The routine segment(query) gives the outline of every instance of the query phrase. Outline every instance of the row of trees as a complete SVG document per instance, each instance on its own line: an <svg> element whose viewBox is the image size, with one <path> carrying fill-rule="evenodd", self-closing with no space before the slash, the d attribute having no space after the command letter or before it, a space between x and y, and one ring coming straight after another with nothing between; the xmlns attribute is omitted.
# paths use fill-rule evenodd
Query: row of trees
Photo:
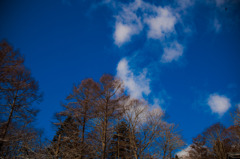
<svg viewBox="0 0 240 159"><path fill-rule="evenodd" d="M24 58L6 42L1 42L0 47L0 131L0 157L5 158L55 158L53 159L76 158L82 159L89 158L129 159L158 158L166 159L179 158L173 155L182 148L185 144L176 125L165 121L164 113L159 109L151 109L146 101L131 98L125 93L122 81L110 75L103 75L98 82L90 78L81 81L80 85L74 85L72 92L67 96L63 111L56 113L56 119L54 123L56 127L56 133L52 140L42 142L41 135L41 131L35 129L32 125L38 111L32 106L40 101L42 97L39 91L37 83L31 75L30 71L24 67ZM219 123L212 126L203 133L193 139L193 143L188 157L193 159L204 159L208 158L225 159L228 152L235 152L240 151L240 126L239 109L233 114L235 121L235 125L228 128Z"/></svg>
<svg viewBox="0 0 240 159"><path fill-rule="evenodd" d="M235 111L232 115L235 124L227 128L223 125L224 124L218 123L214 124L208 128L202 133L197 136L197 137L193 138L193 142L191 146L190 147L189 154L188 158L193 159L210 159L208 158L217 159L226 159L228 155L228 153L238 152L239 154L240 150L240 110L239 106L237 106Z"/></svg>
<svg viewBox="0 0 240 159"><path fill-rule="evenodd" d="M218 123L211 126L205 131L201 134L194 138L191 146L191 150L189 152L189 157L192 159L210 159L208 158L217 159L226 159L229 152L239 152L240 150L240 137L238 131L239 133L239 127L235 126L232 126L228 128L226 128L220 123Z"/></svg>
<svg viewBox="0 0 240 159"><path fill-rule="evenodd" d="M125 95L122 82L109 75L103 75L98 83L90 79L83 80L80 85L74 86L73 91L67 98L68 102L64 106L65 110L57 114L56 116L59 122L55 123L59 128L53 140L48 148L48 153L56 158L140 158L172 158L174 152L181 147L185 145L174 124L169 124L163 120L163 113L158 109L152 110L150 111L146 102L129 98L131 97Z"/></svg>
<svg viewBox="0 0 240 159"><path fill-rule="evenodd" d="M209 127L202 133L193 138L192 143L185 151L185 155L178 157L176 154L175 158L190 159L226 159L230 156L234 154L237 155L233 158L240 158L240 153L239 155L240 149L240 105L237 105L234 112L231 115L233 119L234 123L234 124L227 128L223 125L224 124L218 123L214 124Z"/></svg>

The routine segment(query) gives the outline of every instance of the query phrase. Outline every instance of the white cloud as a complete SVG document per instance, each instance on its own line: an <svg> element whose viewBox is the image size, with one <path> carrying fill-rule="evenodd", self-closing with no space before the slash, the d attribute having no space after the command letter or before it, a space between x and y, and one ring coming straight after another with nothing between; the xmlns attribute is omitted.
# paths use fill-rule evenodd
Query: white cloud
<svg viewBox="0 0 240 159"><path fill-rule="evenodd" d="M145 19L145 22L148 24L149 28L148 34L148 38L157 39L163 39L165 35L173 32L174 31L174 27L177 21L175 16L173 16L173 14L169 8L165 7L166 8L158 7L157 12L157 16L152 17L152 16L149 17Z"/></svg>
<svg viewBox="0 0 240 159"><path fill-rule="evenodd" d="M141 0L135 0L134 2L122 5L119 6L121 6L121 10L115 18L116 18L116 22L114 34L113 39L114 37L115 44L119 46L119 47L125 43L130 41L131 37L138 34L142 31L144 27L148 28L147 33L147 37L153 39L159 39L163 40L166 36L172 34L170 33L175 33L175 29L174 27L177 22L177 19L175 14L173 10L169 7L159 7L143 1Z"/></svg>
<svg viewBox="0 0 240 159"><path fill-rule="evenodd" d="M168 6L163 7L154 5L140 0L136 0L131 3L126 4L122 4L117 16L115 16L116 20L114 34L113 36L115 44L120 47L124 44L131 41L132 36L140 34L145 28L147 38L150 39L160 40L164 51L161 60L162 63L166 63L174 61L177 61L179 57L183 55L183 46L177 41L176 36L177 38L177 33L175 29L175 25L179 22L182 21L180 15L177 10L172 8ZM180 8L187 7L192 5L192 0L184 0L184 2L177 1ZM187 29L184 27L182 31L185 32Z"/></svg>
<svg viewBox="0 0 240 159"><path fill-rule="evenodd" d="M116 22L115 29L113 37L116 45L121 46L125 43L130 41L132 36L139 33L142 29L142 24L141 17L138 17L136 13L136 12L139 8L141 5L141 0L137 0L132 3L130 3L127 5L122 5L121 11L117 17L116 15Z"/></svg>
<svg viewBox="0 0 240 159"><path fill-rule="evenodd" d="M132 28L130 26L122 24L123 23L116 23L116 29L114 34L115 44L119 46L120 46L124 43L130 41L130 38L133 33L132 32Z"/></svg>
<svg viewBox="0 0 240 159"><path fill-rule="evenodd" d="M220 117L221 116L231 107L230 99L222 95L215 94L211 94L208 99L208 102L207 102L211 109L213 113L217 113Z"/></svg>
<svg viewBox="0 0 240 159"><path fill-rule="evenodd" d="M132 98L141 99L143 96L143 94L147 95L151 92L150 87L150 79L146 77L147 73L147 71L146 69L142 71L142 73L136 76L133 72L129 67L128 62L124 57L118 64L117 69L117 77L118 77L123 80L125 88Z"/></svg>
<svg viewBox="0 0 240 159"><path fill-rule="evenodd" d="M175 61L178 60L179 57L182 56L183 52L183 46L176 41L172 43L171 42L170 46L164 48L164 52L161 59L161 62L165 63L172 62L174 59Z"/></svg>

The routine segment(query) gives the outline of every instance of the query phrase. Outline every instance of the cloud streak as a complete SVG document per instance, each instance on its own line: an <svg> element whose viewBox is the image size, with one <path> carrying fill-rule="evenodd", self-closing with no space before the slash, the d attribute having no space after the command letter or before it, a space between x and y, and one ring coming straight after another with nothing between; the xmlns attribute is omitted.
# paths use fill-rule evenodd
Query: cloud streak
<svg viewBox="0 0 240 159"><path fill-rule="evenodd" d="M145 68L139 75L135 75L131 69L129 67L129 61L126 59L124 58L119 61L117 68L117 77L119 77L124 82L124 86L128 93L130 94L131 98L142 99L143 97L143 95L149 95L150 91L151 93L150 86L150 80L151 79L147 78L147 71Z"/></svg>

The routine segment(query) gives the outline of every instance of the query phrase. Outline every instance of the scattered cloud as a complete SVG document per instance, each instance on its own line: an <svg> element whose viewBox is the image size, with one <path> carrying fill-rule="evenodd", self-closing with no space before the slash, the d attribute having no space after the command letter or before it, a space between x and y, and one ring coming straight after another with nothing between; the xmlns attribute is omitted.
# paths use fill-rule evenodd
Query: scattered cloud
<svg viewBox="0 0 240 159"><path fill-rule="evenodd" d="M129 61L126 59L124 58L119 61L117 68L117 77L119 77L124 82L124 86L126 90L130 95L133 98L139 99L143 98L143 95L149 95L150 91L151 93L150 86L150 80L151 79L147 78L147 71L145 68L139 75L135 75L131 69L129 67Z"/></svg>
<svg viewBox="0 0 240 159"><path fill-rule="evenodd" d="M115 29L113 37L116 45L121 46L125 43L130 41L132 36L138 34L139 34L142 29L142 24L141 17L138 17L136 13L136 12L139 8L141 5L141 0L137 0L132 3L130 3L127 5L120 5L122 6L121 10L117 16L115 16L116 20Z"/></svg>
<svg viewBox="0 0 240 159"><path fill-rule="evenodd" d="M213 113L217 113L220 117L221 116L231 107L230 99L225 96L216 94L211 94L208 99L207 103L210 107L210 109L211 109Z"/></svg>
<svg viewBox="0 0 240 159"><path fill-rule="evenodd" d="M115 44L119 46L120 46L124 43L130 41L131 35L133 34L132 29L130 26L122 24L123 23L116 23L116 29L114 34Z"/></svg>
<svg viewBox="0 0 240 159"><path fill-rule="evenodd" d="M177 22L177 19L175 14L173 10L169 7L163 7L150 4L141 0L136 0L133 2L128 4L122 5L121 10L116 17L116 22L114 34L114 40L116 45L120 46L127 42L129 42L132 35L136 35L140 33L145 28L147 31L147 36L149 39L153 39L164 40L164 36L165 37L169 34L174 33L175 31L174 27ZM124 30L124 35L118 34L122 32L123 32Z"/></svg>
<svg viewBox="0 0 240 159"><path fill-rule="evenodd" d="M140 0L136 0L130 3L125 3L118 6L121 6L115 17L116 20L114 28L114 35L113 33L114 42L119 48L126 43L131 42L132 36L136 35L136 36L142 33L141 37L148 39L157 40L159 44L163 49L163 53L159 58L161 57L161 63L167 63L178 60L180 56L182 56L184 49L183 45L179 44L181 43L178 38L178 33L179 31L183 34L188 34L191 32L191 28L187 25L183 24L183 20L180 13L183 9L193 5L192 0L176 1L177 7L173 8L168 5L159 6ZM177 23L178 24L183 25L178 30L177 32L176 27ZM159 63L159 60L155 61Z"/></svg>
<svg viewBox="0 0 240 159"><path fill-rule="evenodd" d="M161 59L161 62L166 63L167 63L178 60L179 57L182 56L183 52L183 46L176 41L172 43L171 42L170 46L164 48L164 52Z"/></svg>
<svg viewBox="0 0 240 159"><path fill-rule="evenodd" d="M157 15L155 16L150 16L145 19L146 25L147 23L149 27L148 34L148 38L157 39L163 39L166 35L167 34L171 33L174 31L174 27L177 21L176 18L171 11L172 10L168 7L162 8L163 7L158 7L156 13L157 11Z"/></svg>

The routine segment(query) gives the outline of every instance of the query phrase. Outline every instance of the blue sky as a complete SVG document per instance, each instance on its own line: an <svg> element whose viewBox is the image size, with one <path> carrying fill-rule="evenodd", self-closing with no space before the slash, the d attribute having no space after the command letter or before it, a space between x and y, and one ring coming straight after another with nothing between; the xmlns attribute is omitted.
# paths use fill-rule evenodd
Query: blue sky
<svg viewBox="0 0 240 159"><path fill-rule="evenodd" d="M105 73L109 73L122 79L125 83L126 91L131 97L147 101L151 107L158 107L168 115L168 121L178 124L186 141L189 145L194 137L215 122L221 122L228 126L232 123L230 113L240 101L240 61L240 10L240 4L238 0L172 0L168 1L138 0L127 1L99 0L50 0L20 0L1 0L0 5L0 39L6 39L25 56L25 64L31 70L34 77L39 81L40 91L44 92L44 101L37 106L41 111L37 117L36 126L44 129L46 137L50 138L55 134L51 123L54 113L61 111L61 103L65 102L65 98L71 91L74 83L79 83L84 79L90 77L97 80Z"/></svg>

